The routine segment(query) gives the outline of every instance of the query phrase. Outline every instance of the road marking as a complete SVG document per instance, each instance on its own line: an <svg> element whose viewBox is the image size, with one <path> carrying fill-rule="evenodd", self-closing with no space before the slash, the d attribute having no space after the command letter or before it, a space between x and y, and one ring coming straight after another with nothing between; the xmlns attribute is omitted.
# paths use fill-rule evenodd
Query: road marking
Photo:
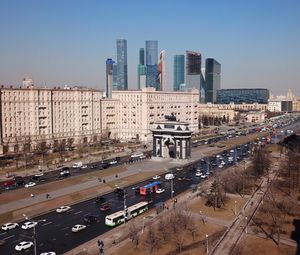
<svg viewBox="0 0 300 255"><path fill-rule="evenodd" d="M69 228L70 227L66 227L61 230L65 230Z"/></svg>
<svg viewBox="0 0 300 255"><path fill-rule="evenodd" d="M5 233L1 233L0 236L7 234L7 232L3 232Z"/></svg>
<svg viewBox="0 0 300 255"><path fill-rule="evenodd" d="M44 224L41 226L46 226L52 223L53 222L48 222Z"/></svg>
<svg viewBox="0 0 300 255"><path fill-rule="evenodd" d="M45 244L41 243L40 242L39 246L43 246Z"/></svg>
<svg viewBox="0 0 300 255"><path fill-rule="evenodd" d="M74 211L76 209L69 209L71 210L67 210L70 212Z"/></svg>
<svg viewBox="0 0 300 255"><path fill-rule="evenodd" d="M13 235L9 236L5 238L1 239L3 240L7 240L14 237L16 235Z"/></svg>
<svg viewBox="0 0 300 255"><path fill-rule="evenodd" d="M76 215L82 213L82 211L79 211L75 213L73 214Z"/></svg>

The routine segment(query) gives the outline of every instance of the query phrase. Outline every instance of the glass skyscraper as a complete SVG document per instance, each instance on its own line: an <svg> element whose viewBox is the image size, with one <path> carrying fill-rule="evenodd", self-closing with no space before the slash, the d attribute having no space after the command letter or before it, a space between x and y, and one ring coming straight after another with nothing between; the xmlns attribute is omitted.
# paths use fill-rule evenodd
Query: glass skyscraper
<svg viewBox="0 0 300 255"><path fill-rule="evenodd" d="M107 59L106 62L106 98L110 98L112 97L113 81L113 66L115 62L111 59Z"/></svg>
<svg viewBox="0 0 300 255"><path fill-rule="evenodd" d="M183 84L184 84L184 77L185 71L184 73L185 63L185 59L184 55L175 55L174 58L174 65L173 72L174 70L173 77L174 75L173 86L173 90L175 91L179 91L180 89L180 85Z"/></svg>
<svg viewBox="0 0 300 255"><path fill-rule="evenodd" d="M145 52L144 48L140 48L139 51L139 64L141 65L145 65Z"/></svg>
<svg viewBox="0 0 300 255"><path fill-rule="evenodd" d="M210 102L211 103L215 103L217 99L216 100L217 94L217 90L220 90L221 84L221 64L214 59L212 58L208 58L207 60L206 58L205 72L205 76L206 92L205 99L206 103Z"/></svg>
<svg viewBox="0 0 300 255"><path fill-rule="evenodd" d="M128 90L128 79L127 60L127 40L123 39L117 39L117 82L118 90Z"/></svg>
<svg viewBox="0 0 300 255"><path fill-rule="evenodd" d="M236 104L249 103L247 104L255 103L266 104L268 103L269 95L269 90L267 89L255 88L257 89L221 89L217 91L217 100L216 100L218 104L228 104L232 102Z"/></svg>
<svg viewBox="0 0 300 255"><path fill-rule="evenodd" d="M146 73L145 56L145 52L144 48L140 48L139 53L139 63L137 68L138 78L138 89L142 89L142 88L146 87Z"/></svg>
<svg viewBox="0 0 300 255"><path fill-rule="evenodd" d="M159 82L158 77L158 71L157 67L158 61L158 41L156 40L147 40L146 43L146 86L149 87L153 87L157 89L155 90L160 90Z"/></svg>
<svg viewBox="0 0 300 255"><path fill-rule="evenodd" d="M200 92L201 72L201 54L198 52L190 51L186 51L186 74L185 78L186 90L193 89L198 89Z"/></svg>

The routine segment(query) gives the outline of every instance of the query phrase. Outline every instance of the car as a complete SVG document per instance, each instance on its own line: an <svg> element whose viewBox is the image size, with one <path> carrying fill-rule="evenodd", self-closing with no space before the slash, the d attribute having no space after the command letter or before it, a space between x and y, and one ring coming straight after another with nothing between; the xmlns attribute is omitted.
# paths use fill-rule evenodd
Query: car
<svg viewBox="0 0 300 255"><path fill-rule="evenodd" d="M152 177L153 180L157 180L161 178L159 175L156 175Z"/></svg>
<svg viewBox="0 0 300 255"><path fill-rule="evenodd" d="M19 224L17 223L8 223L4 224L2 227L1 226L2 230L6 231L12 229L13 229L19 226Z"/></svg>
<svg viewBox="0 0 300 255"><path fill-rule="evenodd" d="M197 171L195 175L195 176L199 177L203 174L199 171Z"/></svg>
<svg viewBox="0 0 300 255"><path fill-rule="evenodd" d="M168 180L174 179L174 174L168 173L170 174L166 174L165 177L165 179Z"/></svg>
<svg viewBox="0 0 300 255"><path fill-rule="evenodd" d="M182 167L178 167L177 169L176 167L176 171L182 171L184 169Z"/></svg>
<svg viewBox="0 0 300 255"><path fill-rule="evenodd" d="M70 175L70 174L69 170L64 170L60 172L60 177L66 177Z"/></svg>
<svg viewBox="0 0 300 255"><path fill-rule="evenodd" d="M56 255L56 253L51 251L52 252L44 252L39 255Z"/></svg>
<svg viewBox="0 0 300 255"><path fill-rule="evenodd" d="M110 165L114 165L118 163L116 160L113 160L109 162Z"/></svg>
<svg viewBox="0 0 300 255"><path fill-rule="evenodd" d="M145 155L141 155L140 157L139 155L139 159L145 159L147 157Z"/></svg>
<svg viewBox="0 0 300 255"><path fill-rule="evenodd" d="M142 153L135 153L131 155L131 158L139 158L145 154Z"/></svg>
<svg viewBox="0 0 300 255"><path fill-rule="evenodd" d="M36 177L40 177L44 175L44 174L43 170L39 170L34 176Z"/></svg>
<svg viewBox="0 0 300 255"><path fill-rule="evenodd" d="M58 213L62 213L67 211L71 209L71 207L69 206L62 206L56 209L57 214Z"/></svg>
<svg viewBox="0 0 300 255"><path fill-rule="evenodd" d="M86 225L82 225L78 224L73 227L72 228L72 232L76 233L77 232L81 231L86 228Z"/></svg>
<svg viewBox="0 0 300 255"><path fill-rule="evenodd" d="M165 189L161 188L158 188L156 191L157 194L161 194L161 193L165 192Z"/></svg>
<svg viewBox="0 0 300 255"><path fill-rule="evenodd" d="M80 168L83 169L85 169L89 166L85 165L84 165Z"/></svg>
<svg viewBox="0 0 300 255"><path fill-rule="evenodd" d="M15 250L18 251L20 251L25 250L30 248L34 245L33 242L29 241L23 241L21 242L15 246Z"/></svg>
<svg viewBox="0 0 300 255"><path fill-rule="evenodd" d="M98 216L92 215L87 215L89 216L85 216L84 219L84 223L89 223L96 222L98 220Z"/></svg>
<svg viewBox="0 0 300 255"><path fill-rule="evenodd" d="M30 229L34 227L38 224L37 222L30 221L26 222L20 227L25 230Z"/></svg>
<svg viewBox="0 0 300 255"><path fill-rule="evenodd" d="M83 165L83 163L81 162L77 162L73 164L72 168L81 168Z"/></svg>
<svg viewBox="0 0 300 255"><path fill-rule="evenodd" d="M35 186L37 184L34 182L30 182L26 184L25 185L26 189L27 188Z"/></svg>
<svg viewBox="0 0 300 255"><path fill-rule="evenodd" d="M96 203L100 203L101 204L106 202L106 198L102 197L97 197L95 200Z"/></svg>
<svg viewBox="0 0 300 255"><path fill-rule="evenodd" d="M207 177L207 175L205 174L201 174L201 176L199 176L203 179L206 179Z"/></svg>
<svg viewBox="0 0 300 255"><path fill-rule="evenodd" d="M92 169L95 169L99 167L97 164L93 164L89 167Z"/></svg>
<svg viewBox="0 0 300 255"><path fill-rule="evenodd" d="M111 210L111 206L107 203L103 204L100 206L100 211L105 212L110 211Z"/></svg>

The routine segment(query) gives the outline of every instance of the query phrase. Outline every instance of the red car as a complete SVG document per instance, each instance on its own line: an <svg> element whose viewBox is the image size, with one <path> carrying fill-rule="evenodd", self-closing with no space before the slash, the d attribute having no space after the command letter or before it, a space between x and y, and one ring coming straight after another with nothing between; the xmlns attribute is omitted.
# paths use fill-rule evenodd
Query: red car
<svg viewBox="0 0 300 255"><path fill-rule="evenodd" d="M106 204L101 205L100 207L100 211L105 212L111 210L111 206L110 205L106 203Z"/></svg>

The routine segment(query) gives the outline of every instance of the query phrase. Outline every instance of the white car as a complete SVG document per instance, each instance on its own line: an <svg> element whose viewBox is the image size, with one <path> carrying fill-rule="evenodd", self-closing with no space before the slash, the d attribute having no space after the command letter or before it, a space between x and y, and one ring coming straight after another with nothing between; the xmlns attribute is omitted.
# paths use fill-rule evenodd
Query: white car
<svg viewBox="0 0 300 255"><path fill-rule="evenodd" d="M25 185L26 189L27 188L35 186L37 184L34 182L30 182L26 184Z"/></svg>
<svg viewBox="0 0 300 255"><path fill-rule="evenodd" d="M69 206L62 206L56 209L57 214L58 213L62 213L67 211L71 209L71 207Z"/></svg>
<svg viewBox="0 0 300 255"><path fill-rule="evenodd" d="M34 227L39 223L36 222L35 222L30 221L26 222L20 227L25 230L30 229Z"/></svg>
<svg viewBox="0 0 300 255"><path fill-rule="evenodd" d="M73 163L75 164L71 167L76 168L81 168L83 164L82 162L76 162L78 163Z"/></svg>
<svg viewBox="0 0 300 255"><path fill-rule="evenodd" d="M138 158L143 159L147 158L146 157L145 155L142 155Z"/></svg>
<svg viewBox="0 0 300 255"><path fill-rule="evenodd" d="M86 225L82 225L78 224L73 227L72 228L72 232L75 232L73 233L78 232L86 228Z"/></svg>
<svg viewBox="0 0 300 255"><path fill-rule="evenodd" d="M195 176L199 177L203 174L199 171L197 171L195 175Z"/></svg>
<svg viewBox="0 0 300 255"><path fill-rule="evenodd" d="M34 245L33 242L29 241L23 241L21 242L15 246L15 250L18 251L20 251L25 250L30 248Z"/></svg>
<svg viewBox="0 0 300 255"><path fill-rule="evenodd" d="M87 167L87 165L84 165L80 168L82 169L86 169Z"/></svg>
<svg viewBox="0 0 300 255"><path fill-rule="evenodd" d="M141 153L134 153L136 154L132 154L131 157L132 158L139 158L143 156L145 154Z"/></svg>
<svg viewBox="0 0 300 255"><path fill-rule="evenodd" d="M12 229L13 229L19 226L18 223L7 223L2 226L2 230L6 231Z"/></svg>
<svg viewBox="0 0 300 255"><path fill-rule="evenodd" d="M161 188L158 188L156 191L157 194L161 194L161 193L165 192L165 189Z"/></svg>
<svg viewBox="0 0 300 255"><path fill-rule="evenodd" d="M51 252L53 251L49 252L44 252L39 255L56 255L56 252Z"/></svg>
<svg viewBox="0 0 300 255"><path fill-rule="evenodd" d="M201 174L201 176L199 176L203 179L206 179L207 177L207 175L205 174Z"/></svg>
<svg viewBox="0 0 300 255"><path fill-rule="evenodd" d="M157 180L161 178L159 175L156 175L152 177L153 180Z"/></svg>
<svg viewBox="0 0 300 255"><path fill-rule="evenodd" d="M117 161L115 160L113 160L108 163L111 165L113 165L117 164Z"/></svg>
<svg viewBox="0 0 300 255"><path fill-rule="evenodd" d="M44 172L41 170L40 170L33 176L38 177L40 177L44 175Z"/></svg>

